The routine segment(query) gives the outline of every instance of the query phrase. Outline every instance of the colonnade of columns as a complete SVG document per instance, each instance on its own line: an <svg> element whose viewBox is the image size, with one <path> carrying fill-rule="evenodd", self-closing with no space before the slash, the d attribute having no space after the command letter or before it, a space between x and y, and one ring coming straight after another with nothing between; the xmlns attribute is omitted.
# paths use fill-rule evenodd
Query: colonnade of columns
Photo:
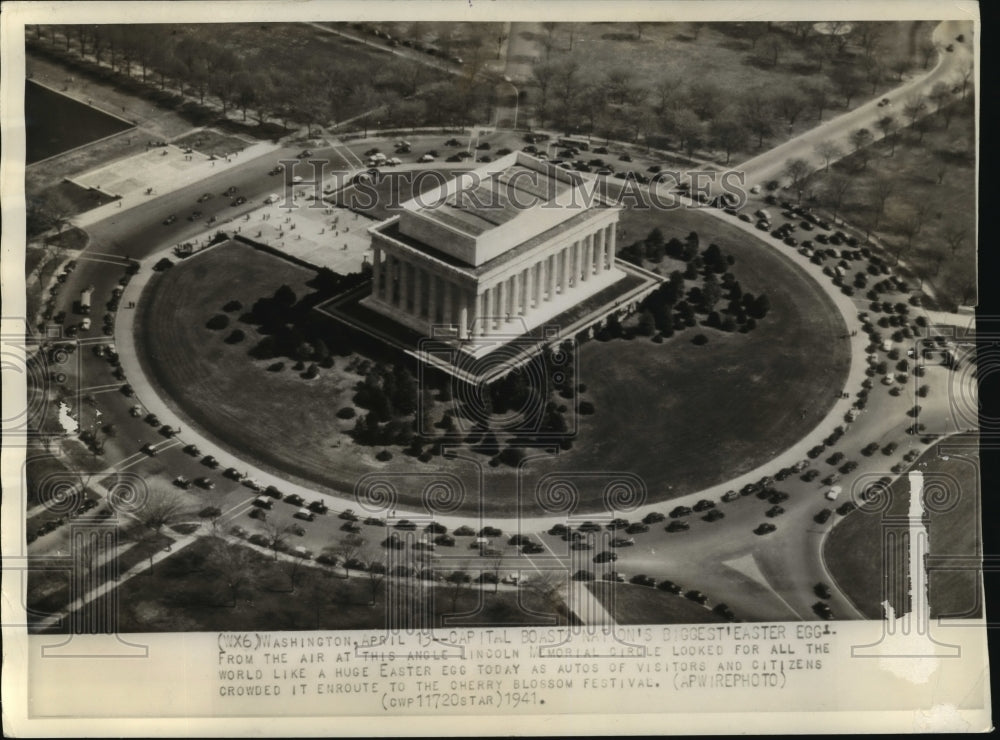
<svg viewBox="0 0 1000 740"><path fill-rule="evenodd" d="M396 310L432 324L458 324L460 338L468 338L470 329L475 337L504 329L505 324L579 288L595 276L613 268L615 255L615 225L610 224L578 240L547 253L538 261L498 280L486 280L476 289L458 280L452 280L416 261L409 261L386 250L383 258L383 248L373 243L373 296Z"/></svg>

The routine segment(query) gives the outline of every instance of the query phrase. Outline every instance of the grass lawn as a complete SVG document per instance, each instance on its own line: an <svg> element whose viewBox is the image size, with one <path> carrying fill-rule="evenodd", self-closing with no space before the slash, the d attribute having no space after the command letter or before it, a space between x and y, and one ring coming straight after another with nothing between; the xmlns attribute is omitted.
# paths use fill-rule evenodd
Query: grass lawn
<svg viewBox="0 0 1000 740"><path fill-rule="evenodd" d="M950 455L948 460L940 459L935 445L914 463L914 469L924 462L925 493L932 486L944 486L954 507L939 513L929 512L930 551L932 555L968 557L981 557L979 466L979 455ZM838 584L865 615L873 619L882 618L883 582L885 569L885 554L882 543L883 515L858 511L841 520L831 532L824 546L825 561ZM929 586L932 617L949 616L974 617L982 606L978 570L931 571ZM906 516L909 505L909 485L905 476L893 482L887 516ZM944 446L960 446L975 449L977 437L964 435L945 441ZM889 598L899 616L905 594L896 588ZM892 550L896 559L906 568L907 556L905 547L901 545Z"/></svg>
<svg viewBox="0 0 1000 740"><path fill-rule="evenodd" d="M122 632L169 631L367 629L386 626L386 590L397 589L402 604L414 594L417 580L388 578L377 583L373 605L371 581L365 573L345 579L341 571L274 559L253 549L203 538L157 564L155 568L126 581L115 592L118 608L118 629ZM481 589L473 583L453 594L448 586L438 586L426 592L422 603L432 605L436 627L447 628L457 625L565 625L564 616L526 597L523 606L517 602L521 592L503 591L494 594L492 585Z"/></svg>
<svg viewBox="0 0 1000 740"><path fill-rule="evenodd" d="M973 100L971 94L967 100L954 103L953 117L947 127L941 115L930 117L930 129L923 137L909 129L902 131L894 152L885 140L871 145L868 165L863 170L861 157L856 154L841 161L833 169L848 175L853 182L840 212L842 218L863 230L874 223L876 187L880 181L894 184L874 232L888 248L890 265L898 252L908 269L927 281L937 295L937 304L944 308L959 305L974 305L976 298L977 213L976 140ZM815 173L805 188L819 194L819 204L823 205L824 173ZM920 232L911 237L906 233L917 224ZM890 111L903 124L902 111ZM962 239L955 245L948 238L960 235Z"/></svg>
<svg viewBox="0 0 1000 740"><path fill-rule="evenodd" d="M721 617L708 609L680 595L676 595L657 589L631 584L617 584L609 582L594 582L586 585L601 602L603 606L611 612L616 622L620 624L690 624L726 621Z"/></svg>
<svg viewBox="0 0 1000 740"><path fill-rule="evenodd" d="M249 146L248 142L241 138L215 131L211 129L202 129L185 135L171 142L175 146L183 148L190 147L202 154L224 156L241 151Z"/></svg>
<svg viewBox="0 0 1000 740"><path fill-rule="evenodd" d="M598 508L609 476L578 476L575 471L593 470L628 471L644 480L652 501L668 499L721 482L766 462L815 426L833 402L847 371L848 352L842 320L819 287L780 254L718 219L693 210L663 212L628 210L622 219L630 240L660 224L667 239L698 230L704 247L712 241L736 257L735 273L746 291L768 293L772 309L749 335L700 328L711 340L700 348L691 344L692 328L658 345L646 339L585 342L578 352L578 380L589 387L582 399L593 402L598 413L581 417L572 450L536 457L520 472L506 466L490 467L486 455L471 454L446 466L463 480L467 494L462 510L510 515L521 485L521 513L542 513L533 493L546 473L563 473L578 487L582 511ZM246 308L287 281L301 298L311 273L243 245L228 244L178 265L152 283L139 315L139 341L147 371L166 391L182 413L233 450L275 471L346 492L366 473L431 474L442 466L439 457L424 464L395 450L391 461L376 461L380 449L355 445L346 434L355 423L338 419L333 412L349 403L357 376L345 371L348 359L338 357L334 371L322 371L316 380L304 381L296 371L267 372L270 361L252 360L246 353L258 340L254 327L241 324L248 337L236 346L222 341L228 330L213 332L204 325L229 299L238 298ZM399 505L420 505L421 487L399 486ZM643 439L641 446L621 442ZM482 473L486 490L477 484Z"/></svg>

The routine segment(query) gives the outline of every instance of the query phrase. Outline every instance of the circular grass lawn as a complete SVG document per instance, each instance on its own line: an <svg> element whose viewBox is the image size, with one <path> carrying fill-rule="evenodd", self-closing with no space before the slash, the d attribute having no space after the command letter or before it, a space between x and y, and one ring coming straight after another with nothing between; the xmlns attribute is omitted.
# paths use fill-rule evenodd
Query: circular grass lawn
<svg viewBox="0 0 1000 740"><path fill-rule="evenodd" d="M608 483L643 481L650 502L680 496L722 482L765 463L816 427L836 400L849 368L849 345L843 320L823 290L785 255L719 219L696 210L623 212L624 244L659 226L667 239L698 231L703 248L713 242L737 259L733 271L745 291L768 294L772 310L749 334L727 333L703 327L687 329L658 345L646 338L586 342L578 350L578 379L588 387L581 399L594 403L594 415L580 416L572 450L534 454L518 471L506 466L490 467L488 457L463 449L456 460L435 457L425 464L393 447L390 461L375 459L382 448L356 446L346 434L356 422L337 418L336 411L349 405L358 376L345 371L346 359L338 356L334 371L323 370L316 380L303 380L288 361L283 372L268 372L270 362L251 359L246 351L259 340L251 326L240 324L248 337L237 346L224 343L224 332L208 330L205 323L231 299L248 306L286 282L302 297L312 273L274 256L232 242L180 264L155 279L145 294L136 331L144 366L178 412L241 458L322 489L351 494L364 475L383 475L397 492L389 506L420 507L430 484L447 476L458 495L449 499L448 513L500 515L601 512ZM710 340L699 347L690 341L699 332ZM576 490L567 499L557 491ZM561 480L569 487L551 488Z"/></svg>

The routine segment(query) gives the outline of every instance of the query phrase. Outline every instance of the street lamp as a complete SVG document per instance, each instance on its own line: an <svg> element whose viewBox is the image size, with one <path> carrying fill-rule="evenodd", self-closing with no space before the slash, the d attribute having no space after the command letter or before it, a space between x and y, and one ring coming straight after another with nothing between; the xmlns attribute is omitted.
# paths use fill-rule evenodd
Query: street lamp
<svg viewBox="0 0 1000 740"><path fill-rule="evenodd" d="M519 97L519 92L516 86L514 85L509 76L504 76L503 80L513 88L515 95L515 107L513 123L512 129L516 130L517 119L518 115Z"/></svg>

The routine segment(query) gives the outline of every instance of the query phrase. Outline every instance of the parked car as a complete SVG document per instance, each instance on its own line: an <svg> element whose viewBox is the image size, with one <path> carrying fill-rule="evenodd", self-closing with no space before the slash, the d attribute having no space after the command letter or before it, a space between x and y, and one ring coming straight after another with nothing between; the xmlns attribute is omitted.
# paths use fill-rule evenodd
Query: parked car
<svg viewBox="0 0 1000 740"><path fill-rule="evenodd" d="M760 524L753 532L758 535L762 535L770 533L776 531L776 526L773 524L764 522Z"/></svg>
<svg viewBox="0 0 1000 740"><path fill-rule="evenodd" d="M654 578L644 574L640 574L633 576L629 581L634 584L652 588L656 587L656 582Z"/></svg>
<svg viewBox="0 0 1000 740"><path fill-rule="evenodd" d="M672 594L678 594L682 593L682 587L670 580L663 580L658 584L657 588Z"/></svg>

